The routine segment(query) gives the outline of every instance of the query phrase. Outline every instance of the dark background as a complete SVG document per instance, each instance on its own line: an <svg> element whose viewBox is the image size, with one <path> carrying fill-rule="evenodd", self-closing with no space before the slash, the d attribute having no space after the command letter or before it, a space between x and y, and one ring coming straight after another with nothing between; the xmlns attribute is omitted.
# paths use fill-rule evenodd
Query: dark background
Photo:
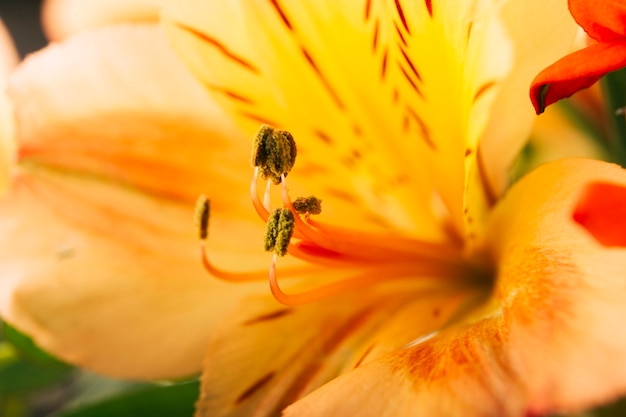
<svg viewBox="0 0 626 417"><path fill-rule="evenodd" d="M27 53L32 52L45 46L46 41L41 29L40 20L40 8L41 0L0 0L0 16L13 37L21 57L23 58Z"/></svg>

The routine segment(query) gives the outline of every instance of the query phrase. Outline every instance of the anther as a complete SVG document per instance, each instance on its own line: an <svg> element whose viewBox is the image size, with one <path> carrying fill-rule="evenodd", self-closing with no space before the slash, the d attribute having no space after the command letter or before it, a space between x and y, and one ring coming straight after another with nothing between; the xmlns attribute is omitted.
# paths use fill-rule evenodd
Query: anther
<svg viewBox="0 0 626 417"><path fill-rule="evenodd" d="M322 200L314 196L307 197L299 197L294 200L293 204L295 211L299 214L307 216L312 215L316 215L320 214L322 210L321 206Z"/></svg>
<svg viewBox="0 0 626 417"><path fill-rule="evenodd" d="M210 200L204 195L200 195L197 200L195 210L195 222L199 237L201 240L205 240L208 236L208 226L210 214Z"/></svg>
<svg viewBox="0 0 626 417"><path fill-rule="evenodd" d="M267 251L273 251L280 256L284 256L287 252L288 247L295 227L295 222L293 213L288 209L282 208L278 208L271 213L267 221L264 242L264 249Z"/></svg>
<svg viewBox="0 0 626 417"><path fill-rule="evenodd" d="M292 135L288 131L279 130L267 125L262 125L255 137L253 142L252 159L252 165L259 168L259 173L263 179L271 179L273 183L278 184L281 182L281 175L287 175L294 165L297 153L295 142Z"/></svg>

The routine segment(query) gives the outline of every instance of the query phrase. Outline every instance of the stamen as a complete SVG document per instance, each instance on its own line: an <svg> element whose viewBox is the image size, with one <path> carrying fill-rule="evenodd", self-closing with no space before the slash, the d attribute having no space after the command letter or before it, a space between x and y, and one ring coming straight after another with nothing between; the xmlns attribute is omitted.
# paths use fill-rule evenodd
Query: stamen
<svg viewBox="0 0 626 417"><path fill-rule="evenodd" d="M258 179L259 173L259 169L257 166L254 171L253 177L250 186L250 194L253 205L257 213L261 218L266 223L269 216L269 209L265 207L265 203L264 205L259 198L257 186Z"/></svg>
<svg viewBox="0 0 626 417"><path fill-rule="evenodd" d="M321 247L335 252L347 254L358 258L365 259L383 261L391 259L418 261L422 259L429 261L437 258L446 261L460 258L460 249L449 245L440 245L395 237L383 236L376 236L350 231L343 233L325 233L304 222L296 214L295 221L296 231L300 233L305 239ZM282 196L284 206L297 213L289 195L284 175L282 181Z"/></svg>
<svg viewBox="0 0 626 417"><path fill-rule="evenodd" d="M303 215L307 218L311 215L316 215L320 214L322 210L321 206L322 200L314 196L310 196L308 197L300 197L296 198L293 202L294 209L298 214Z"/></svg>
<svg viewBox="0 0 626 417"><path fill-rule="evenodd" d="M266 184L266 186L264 194L263 205L265 209L269 212L269 211L271 207L271 193L270 195L272 181L268 180Z"/></svg>
<svg viewBox="0 0 626 417"><path fill-rule="evenodd" d="M274 210L270 215L266 225L266 230L264 242L264 247L266 251L273 251L280 256L284 256L287 252L288 247L294 230L294 215L290 210L280 208Z"/></svg>
<svg viewBox="0 0 626 417"><path fill-rule="evenodd" d="M195 213L195 222L199 237L201 240L205 240L208 236L208 225L210 214L210 200L204 195L200 195L197 200L196 204Z"/></svg>
<svg viewBox="0 0 626 417"><path fill-rule="evenodd" d="M288 131L279 130L267 125L263 125L253 140L252 165L259 168L259 172L262 179L271 179L275 184L279 184L282 176L286 176L290 171L295 163L297 152L296 145L292 135Z"/></svg>

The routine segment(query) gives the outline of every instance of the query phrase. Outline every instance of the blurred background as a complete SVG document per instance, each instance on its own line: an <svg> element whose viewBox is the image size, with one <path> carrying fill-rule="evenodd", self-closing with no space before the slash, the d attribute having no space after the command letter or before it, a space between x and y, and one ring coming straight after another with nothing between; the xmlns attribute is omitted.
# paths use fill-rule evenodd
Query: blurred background
<svg viewBox="0 0 626 417"><path fill-rule="evenodd" d="M4 22L11 34L15 42L22 59L27 54L43 47L46 43L41 27L40 20L40 14L41 0L0 0L0 17Z"/></svg>

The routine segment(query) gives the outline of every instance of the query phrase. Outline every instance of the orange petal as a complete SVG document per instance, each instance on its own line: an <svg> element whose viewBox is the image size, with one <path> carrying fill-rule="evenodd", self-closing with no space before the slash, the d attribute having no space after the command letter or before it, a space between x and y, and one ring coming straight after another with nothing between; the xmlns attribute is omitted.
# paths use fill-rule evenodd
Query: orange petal
<svg viewBox="0 0 626 417"><path fill-rule="evenodd" d="M432 331L446 323L472 295L438 289L418 288L413 284L361 292L295 308L288 308L266 298L246 299L237 311L220 325L212 338L205 360L201 394L197 415L214 417L237 415L256 416L273 416L285 406L339 375L353 369Z"/></svg>
<svg viewBox="0 0 626 417"><path fill-rule="evenodd" d="M593 235L602 244L608 246L626 246L626 189L624 186L607 183L592 183L587 186L573 214L573 218Z"/></svg>
<svg viewBox="0 0 626 417"><path fill-rule="evenodd" d="M626 250L610 250L601 246L570 218L580 193L590 181L605 180L626 186L626 171L616 166L601 162L579 159L558 161L544 165L517 183L495 209L489 230L494 257L498 260L498 276L493 297L490 303L472 313L463 324L443 330L429 339L369 363L329 383L288 408L284 415L304 417L332 415L389 416L426 415L474 416L495 415L502 416L543 415L558 412L576 412L616 398L626 392L626 337L617 331L626 312L623 272L626 265Z"/></svg>
<svg viewBox="0 0 626 417"><path fill-rule="evenodd" d="M45 0L42 6L42 23L45 34L50 41L59 41L83 31L121 23L145 23L158 21L159 8L157 0Z"/></svg>
<svg viewBox="0 0 626 417"><path fill-rule="evenodd" d="M626 40L595 44L566 56L545 69L536 76L531 85L530 96L537 114L542 113L548 105L552 104L561 99L572 95L577 91L591 86L607 73L621 68L626 67Z"/></svg>
<svg viewBox="0 0 626 417"><path fill-rule="evenodd" d="M614 41L621 38L623 40L626 36L626 4L621 0L568 0L570 12L579 25L594 39L601 42Z"/></svg>

